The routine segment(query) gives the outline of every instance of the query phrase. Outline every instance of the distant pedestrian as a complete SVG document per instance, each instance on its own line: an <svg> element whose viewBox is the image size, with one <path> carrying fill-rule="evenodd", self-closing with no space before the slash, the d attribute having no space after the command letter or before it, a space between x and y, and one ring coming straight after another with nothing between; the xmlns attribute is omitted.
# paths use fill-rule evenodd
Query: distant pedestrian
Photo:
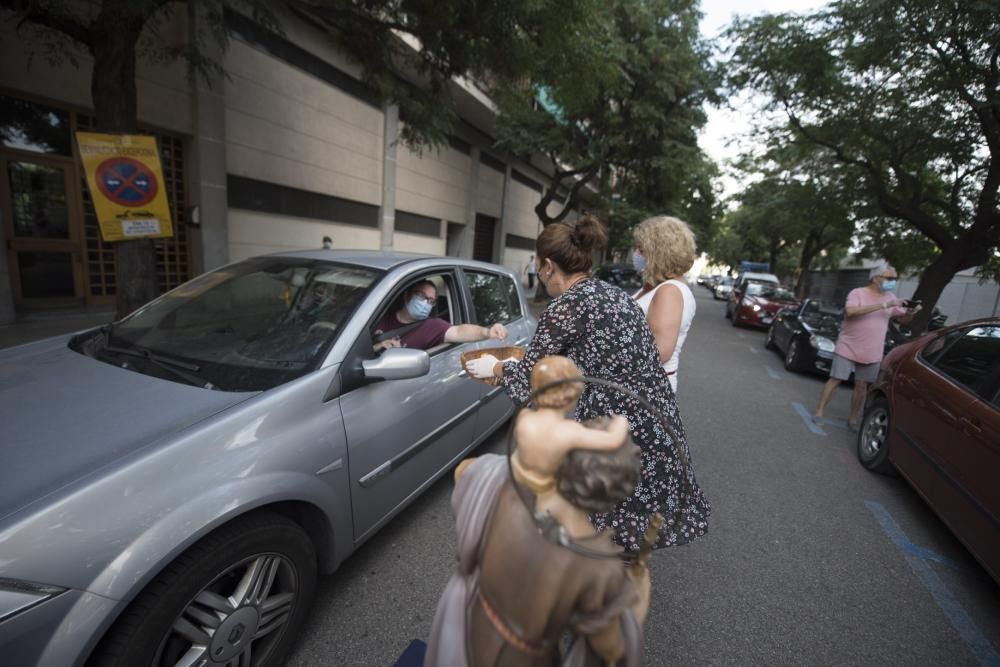
<svg viewBox="0 0 1000 667"><path fill-rule="evenodd" d="M680 354L696 311L695 298L683 276L693 265L696 254L695 238L689 226L677 218L665 216L656 216L639 223L634 232L633 264L643 277L643 287L632 296L646 315L647 321L654 336L660 360L672 388L676 394Z"/></svg>
<svg viewBox="0 0 1000 667"><path fill-rule="evenodd" d="M875 380L883 354L889 320L893 318L907 322L922 308L919 304L912 308L902 307L904 303L891 292L896 288L897 274L895 269L884 263L871 270L869 285L852 290L847 296L844 320L836 343L829 379L823 387L815 415L815 419L823 419L825 408L838 385L854 374L854 386L847 426L853 429L857 427L865 401L868 385Z"/></svg>
<svg viewBox="0 0 1000 667"><path fill-rule="evenodd" d="M534 288L535 281L537 274L537 267L534 255L531 255L524 269L523 273L526 277L526 286L529 290Z"/></svg>
<svg viewBox="0 0 1000 667"><path fill-rule="evenodd" d="M324 236L322 240L322 247L324 250L328 250L332 249L332 239L328 236Z"/></svg>

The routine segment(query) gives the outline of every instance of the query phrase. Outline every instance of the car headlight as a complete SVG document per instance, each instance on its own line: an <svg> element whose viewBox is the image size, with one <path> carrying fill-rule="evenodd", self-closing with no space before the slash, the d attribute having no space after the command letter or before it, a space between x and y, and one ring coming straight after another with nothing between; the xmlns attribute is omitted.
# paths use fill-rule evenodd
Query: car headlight
<svg viewBox="0 0 1000 667"><path fill-rule="evenodd" d="M63 592L66 589L4 578L0 578L0 622Z"/></svg>
<svg viewBox="0 0 1000 667"><path fill-rule="evenodd" d="M761 310L761 306L757 304L753 304L752 306L752 310L755 312L759 312Z"/></svg>
<svg viewBox="0 0 1000 667"><path fill-rule="evenodd" d="M814 334L810 336L809 340L812 347L825 352L833 352L835 349L835 343L828 338Z"/></svg>

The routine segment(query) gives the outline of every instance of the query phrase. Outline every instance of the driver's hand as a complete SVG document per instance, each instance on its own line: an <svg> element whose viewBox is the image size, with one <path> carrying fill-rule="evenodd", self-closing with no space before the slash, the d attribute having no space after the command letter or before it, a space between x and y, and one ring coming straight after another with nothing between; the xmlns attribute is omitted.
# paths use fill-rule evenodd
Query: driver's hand
<svg viewBox="0 0 1000 667"><path fill-rule="evenodd" d="M378 342L374 346L374 351L379 352L392 348L398 348L402 347L401 340L397 337Z"/></svg>
<svg viewBox="0 0 1000 667"><path fill-rule="evenodd" d="M488 338L495 339L502 341L506 339L508 334L506 328L502 324L498 323L491 326L488 330Z"/></svg>

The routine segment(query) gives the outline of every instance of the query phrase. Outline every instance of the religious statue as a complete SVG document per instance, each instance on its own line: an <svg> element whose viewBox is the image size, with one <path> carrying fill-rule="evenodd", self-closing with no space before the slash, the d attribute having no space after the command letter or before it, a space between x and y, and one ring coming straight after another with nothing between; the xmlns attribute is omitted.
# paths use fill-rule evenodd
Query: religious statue
<svg viewBox="0 0 1000 667"><path fill-rule="evenodd" d="M631 495L639 479L639 450L630 438L628 421L619 415L585 425L566 418L583 390L582 380L537 390L556 381L580 377L576 365L566 357L545 357L532 370L533 406L520 412L513 428L517 447L511 457L492 454L464 461L458 466L452 504L456 516L458 565L438 604L423 666L428 667L639 665L641 630L649 605L650 581L646 565L659 523L646 536L647 547L631 565L623 560L624 552L607 534L596 533L587 515L606 512Z"/></svg>

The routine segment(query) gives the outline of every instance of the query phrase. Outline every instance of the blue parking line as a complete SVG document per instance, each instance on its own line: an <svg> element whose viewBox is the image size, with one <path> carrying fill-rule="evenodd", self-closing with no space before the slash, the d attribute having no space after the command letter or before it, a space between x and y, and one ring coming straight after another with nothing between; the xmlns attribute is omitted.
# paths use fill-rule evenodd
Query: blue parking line
<svg viewBox="0 0 1000 667"><path fill-rule="evenodd" d="M875 501L866 500L865 504L872 513L887 536L903 553L904 557L967 646L981 666L1000 667L1000 656L966 611L940 578L931 568L927 560L948 563L947 559L931 551L913 544L885 508Z"/></svg>
<svg viewBox="0 0 1000 667"><path fill-rule="evenodd" d="M850 431L851 430L846 421L846 420L824 418L820 418L820 423L827 425L833 426L838 428Z"/></svg>
<svg viewBox="0 0 1000 667"><path fill-rule="evenodd" d="M769 366L766 366L767 374L773 379L777 380L782 379L782 375Z"/></svg>
<svg viewBox="0 0 1000 667"><path fill-rule="evenodd" d="M801 418L806 425L814 434L826 436L827 434L821 427L814 422L812 414L799 402L792 402L791 405Z"/></svg>

